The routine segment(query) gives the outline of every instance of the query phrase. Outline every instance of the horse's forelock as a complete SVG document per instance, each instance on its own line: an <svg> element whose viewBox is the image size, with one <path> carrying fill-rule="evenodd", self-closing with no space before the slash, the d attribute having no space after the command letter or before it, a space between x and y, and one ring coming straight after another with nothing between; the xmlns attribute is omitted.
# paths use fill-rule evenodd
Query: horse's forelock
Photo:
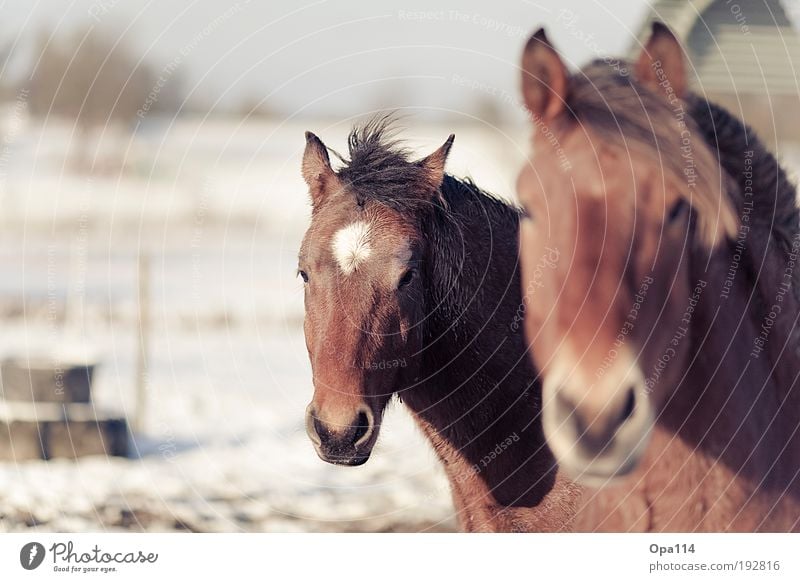
<svg viewBox="0 0 800 582"><path fill-rule="evenodd" d="M412 160L412 153L397 136L394 116L382 116L375 118L353 129L348 138L348 157L337 173L340 179L355 196L359 205L372 201L403 211L414 211L431 203L430 181L424 166L417 161Z"/></svg>
<svg viewBox="0 0 800 582"><path fill-rule="evenodd" d="M731 186L727 175L720 167L716 157L691 118L688 108L680 99L655 94L650 90L642 87L632 78L622 74L606 63L595 62L573 76L568 104L577 123L586 125L594 135L624 152L636 152L658 165L667 182L677 189L694 208L697 216L699 231L698 242L710 249L727 238L733 238L739 223L727 189Z"/></svg>

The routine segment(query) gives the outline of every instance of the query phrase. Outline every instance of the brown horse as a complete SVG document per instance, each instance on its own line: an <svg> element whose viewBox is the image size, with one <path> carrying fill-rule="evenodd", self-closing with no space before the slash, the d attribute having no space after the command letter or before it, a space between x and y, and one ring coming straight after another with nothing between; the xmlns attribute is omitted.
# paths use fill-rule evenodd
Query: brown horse
<svg viewBox="0 0 800 582"><path fill-rule="evenodd" d="M442 460L451 488L461 527L468 531L523 531L560 529L572 513L579 489L558 476L553 457L545 443L539 416L540 388L527 352L521 323L523 306L517 263L519 210L481 191L473 183L445 175L445 162L453 137L432 155L416 161L388 135L385 121L374 121L354 131L349 137L349 158L336 172L331 166L326 146L309 132L302 167L312 200L312 220L299 253L299 272L305 283L305 334L313 373L314 397L307 410L306 429L321 459L344 466L366 463L377 439L385 406L396 393L409 409ZM553 268L558 257L548 256L548 268Z"/></svg>
<svg viewBox="0 0 800 582"><path fill-rule="evenodd" d="M682 48L664 25L657 24L630 77L598 61L571 75L541 29L527 42L522 61L523 96L537 129L533 143L534 156L519 175L518 192L530 218L521 225L520 246L524 286L535 278L542 291L526 313L524 326L543 379L543 425L548 442L563 469L589 486L608 485L584 491L575 520L576 528L594 530L791 531L800 528L800 360L797 327L800 302L799 232L795 190L775 160L750 131L727 112L688 91ZM557 269L542 271L534 267L545 249L557 249L562 258Z"/></svg>

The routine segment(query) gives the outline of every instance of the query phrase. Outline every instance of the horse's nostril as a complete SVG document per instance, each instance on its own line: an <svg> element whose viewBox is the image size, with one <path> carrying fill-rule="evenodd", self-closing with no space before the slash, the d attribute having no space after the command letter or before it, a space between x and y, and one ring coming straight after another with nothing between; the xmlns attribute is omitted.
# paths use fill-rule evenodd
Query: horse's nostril
<svg viewBox="0 0 800 582"><path fill-rule="evenodd" d="M357 443L367 434L370 428L370 423L368 415L362 410L358 415L356 422L356 428L354 436L354 442Z"/></svg>
<svg viewBox="0 0 800 582"><path fill-rule="evenodd" d="M319 438L324 441L329 437L329 433L324 424L315 416L313 418L313 424L314 430Z"/></svg>
<svg viewBox="0 0 800 582"><path fill-rule="evenodd" d="M563 422L573 416L575 412L575 406L571 400L566 397L563 390L558 390L555 394L555 402L556 408L559 414L559 422Z"/></svg>
<svg viewBox="0 0 800 582"><path fill-rule="evenodd" d="M619 419L619 423L621 424L630 418L633 414L635 409L636 403L636 397L634 389L630 389L626 398L625 404Z"/></svg>

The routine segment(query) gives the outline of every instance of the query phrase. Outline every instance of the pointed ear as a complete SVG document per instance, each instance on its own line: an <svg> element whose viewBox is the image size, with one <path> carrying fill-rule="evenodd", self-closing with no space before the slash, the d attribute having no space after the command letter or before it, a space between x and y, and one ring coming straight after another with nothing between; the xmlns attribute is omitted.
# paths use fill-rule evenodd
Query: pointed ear
<svg viewBox="0 0 800 582"><path fill-rule="evenodd" d="M432 191L438 190L444 180L446 160L455 138L455 134L451 134L442 146L430 155L416 162L425 170L426 182Z"/></svg>
<svg viewBox="0 0 800 582"><path fill-rule="evenodd" d="M327 149L321 140L314 134L306 131L306 145L302 162L302 175L309 188L313 207L318 206L333 186L337 178L335 173L331 167Z"/></svg>
<svg viewBox="0 0 800 582"><path fill-rule="evenodd" d="M560 57L547 38L544 29L540 28L527 42L522 57L522 90L524 102L528 110L536 117L545 120L552 120L564 112L569 82L569 74Z"/></svg>
<svg viewBox="0 0 800 582"><path fill-rule="evenodd" d="M678 40L669 28L659 21L655 21L652 26L651 36L641 53L635 65L635 72L638 80L647 87L661 94L671 88L680 99L685 97L687 89L686 69L684 59L684 52Z"/></svg>

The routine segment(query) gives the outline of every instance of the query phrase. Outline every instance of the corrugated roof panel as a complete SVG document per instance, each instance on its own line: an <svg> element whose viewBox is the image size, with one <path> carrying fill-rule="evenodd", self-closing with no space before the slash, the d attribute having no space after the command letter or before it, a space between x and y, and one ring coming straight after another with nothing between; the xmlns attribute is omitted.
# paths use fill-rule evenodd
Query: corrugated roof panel
<svg viewBox="0 0 800 582"><path fill-rule="evenodd" d="M733 92L753 94L797 94L799 83L794 76L800 76L800 37L792 26L786 11L779 0L763 0L747 2L729 2L725 0L662 0L654 3L640 31L640 41L648 38L651 22L656 19L662 20L682 38L693 66L702 83L694 81L694 85L710 92ZM640 47L634 46L631 57L637 55Z"/></svg>

